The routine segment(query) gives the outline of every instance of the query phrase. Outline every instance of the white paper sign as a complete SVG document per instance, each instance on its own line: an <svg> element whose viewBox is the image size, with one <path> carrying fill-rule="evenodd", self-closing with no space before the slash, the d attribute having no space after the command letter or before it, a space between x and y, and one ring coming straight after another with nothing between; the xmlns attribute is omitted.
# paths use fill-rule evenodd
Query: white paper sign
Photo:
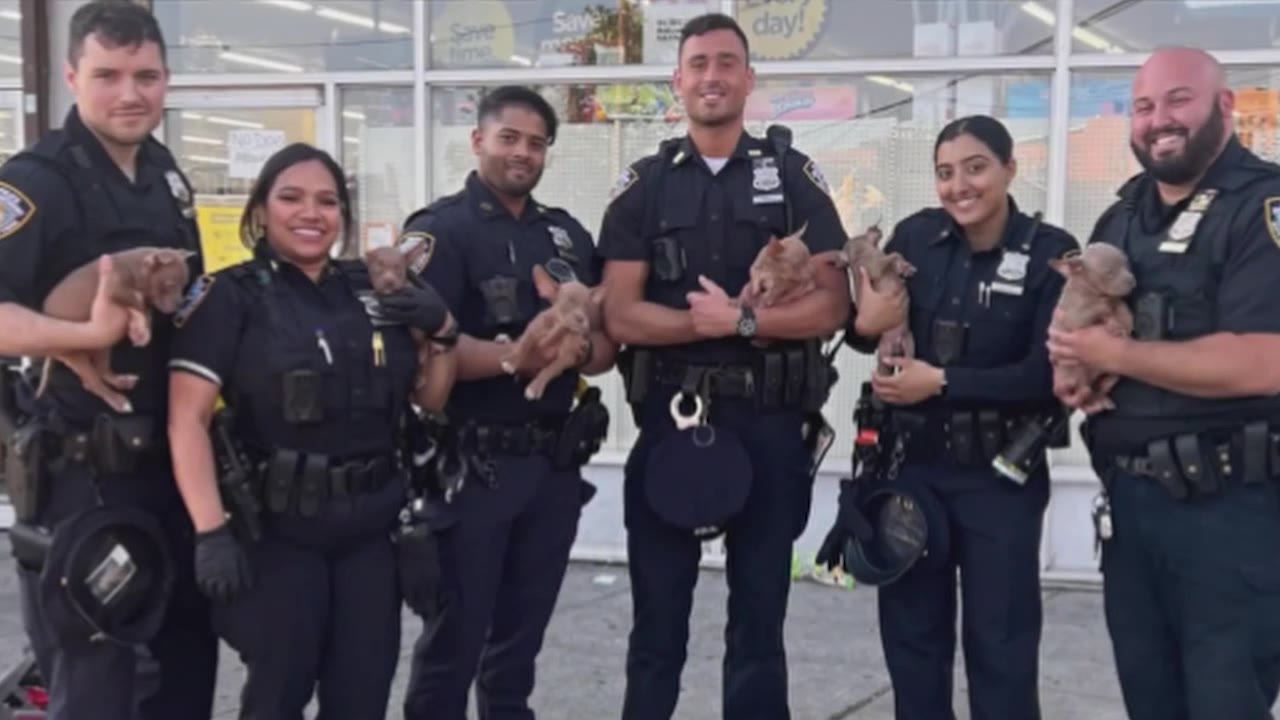
<svg viewBox="0 0 1280 720"><path fill-rule="evenodd" d="M227 145L229 160L229 176L233 178L255 179L267 159L277 151L285 146L285 131L276 130L235 129L228 131Z"/></svg>
<svg viewBox="0 0 1280 720"><path fill-rule="evenodd" d="M678 62L679 36L684 25L688 20L705 13L705 4L700 2L695 4L682 3L674 4L670 3L660 4L655 2L648 4L644 12L643 62L647 64L658 64L669 65Z"/></svg>

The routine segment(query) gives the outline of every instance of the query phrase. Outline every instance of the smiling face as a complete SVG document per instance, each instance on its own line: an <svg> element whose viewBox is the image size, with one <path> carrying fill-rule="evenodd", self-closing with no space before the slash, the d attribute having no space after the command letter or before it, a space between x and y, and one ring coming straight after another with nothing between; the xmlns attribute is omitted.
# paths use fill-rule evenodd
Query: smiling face
<svg viewBox="0 0 1280 720"><path fill-rule="evenodd" d="M496 191L510 197L521 197L529 195L539 182L544 169L549 142L546 124L537 112L523 104L508 104L492 115L483 119L479 127L472 131L472 148L479 161L478 173L487 185Z"/></svg>
<svg viewBox="0 0 1280 720"><path fill-rule="evenodd" d="M1136 75L1133 88L1130 146L1139 163L1160 182L1175 186L1191 183L1200 177L1221 151L1230 133L1234 99L1213 59L1202 52L1184 49L1171 49L1154 53Z"/></svg>
<svg viewBox="0 0 1280 720"><path fill-rule="evenodd" d="M935 178L937 193L943 207L959 226L967 228L979 225L996 216L1007 203L1009 186L1016 174L1016 163L1011 158L1007 164L1002 163L988 146L971 134L963 133L938 145L935 157Z"/></svg>
<svg viewBox="0 0 1280 720"><path fill-rule="evenodd" d="M145 41L135 45L105 45L98 33L85 37L81 54L74 65L68 62L64 69L65 81L74 95L81 120L103 142L123 146L137 145L143 142L160 123L169 76L158 43Z"/></svg>
<svg viewBox="0 0 1280 720"><path fill-rule="evenodd" d="M306 160L289 166L279 174L268 192L265 204L256 210L257 218L272 248L286 260L305 267L327 262L328 256L342 226L342 216L336 181L329 169L319 160Z"/></svg>
<svg viewBox="0 0 1280 720"><path fill-rule="evenodd" d="M679 65L673 76L673 85L683 104L690 123L706 126L718 126L742 121L747 97L754 88L754 70L749 66L745 47L736 33L728 29L718 29L686 38L682 49Z"/></svg>

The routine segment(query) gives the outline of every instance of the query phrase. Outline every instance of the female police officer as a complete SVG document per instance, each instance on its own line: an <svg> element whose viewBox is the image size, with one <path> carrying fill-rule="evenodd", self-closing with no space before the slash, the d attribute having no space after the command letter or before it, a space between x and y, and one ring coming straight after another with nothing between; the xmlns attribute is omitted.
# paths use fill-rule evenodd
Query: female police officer
<svg viewBox="0 0 1280 720"><path fill-rule="evenodd" d="M1071 235L1020 212L1008 191L1016 169L1009 132L993 117L976 116L955 120L942 130L935 145L935 181L942 207L922 210L898 223L886 250L900 252L917 270L907 283L907 298L875 294L863 277L855 323L858 349L869 352L878 336L900 320L903 300L909 300L909 326L915 340L916 358L886 358L895 371L871 378L874 391L898 421L916 417L896 480L939 510L935 518L946 520L949 542L880 590L879 609L883 647L894 688L897 720L951 718L952 661L955 649L956 569L960 568L965 651L973 720L1027 720L1040 717L1037 689L1037 657L1041 626L1038 550L1049 490L1047 470L1041 462L1021 486L992 471L992 460L1023 423L1052 416L1057 410L1044 340L1063 283L1048 262L1078 247ZM842 497L839 523L851 529L849 497Z"/></svg>
<svg viewBox="0 0 1280 720"><path fill-rule="evenodd" d="M330 252L340 232L351 238L350 201L340 167L324 152L302 143L283 148L264 164L241 221L242 238L253 241L253 259L201 279L174 320L178 326L171 362L171 436L178 484L197 530L196 575L202 589L214 599L214 626L247 664L242 717L300 717L317 683L321 718L383 718L398 657L400 597L390 533L406 494L393 457L395 432L409 405L416 370L414 345L407 324L433 336L449 321L443 304L430 287L418 284L366 304L371 285L361 263L330 260ZM208 431L219 394L238 419L235 433L253 467L261 470L262 532L258 541L247 543L228 527L215 476L215 459ZM244 512L237 501L230 509L233 518Z"/></svg>

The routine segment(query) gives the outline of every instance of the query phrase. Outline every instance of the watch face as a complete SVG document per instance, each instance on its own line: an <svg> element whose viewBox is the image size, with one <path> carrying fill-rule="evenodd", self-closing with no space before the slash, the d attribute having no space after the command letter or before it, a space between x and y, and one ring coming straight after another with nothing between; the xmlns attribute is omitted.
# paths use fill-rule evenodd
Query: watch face
<svg viewBox="0 0 1280 720"><path fill-rule="evenodd" d="M739 319L738 326L738 331L740 335L748 337L754 336L756 329L756 322L753 316L744 316Z"/></svg>

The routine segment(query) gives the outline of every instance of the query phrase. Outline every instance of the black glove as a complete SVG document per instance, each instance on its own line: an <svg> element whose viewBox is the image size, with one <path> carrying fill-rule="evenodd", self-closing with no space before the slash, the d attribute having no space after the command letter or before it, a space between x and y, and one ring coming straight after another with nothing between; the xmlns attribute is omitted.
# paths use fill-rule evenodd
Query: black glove
<svg viewBox="0 0 1280 720"><path fill-rule="evenodd" d="M378 297L379 312L389 321L404 324L422 331L431 337L443 328L448 312L448 307L433 287L421 280L407 284L396 292Z"/></svg>
<svg viewBox="0 0 1280 720"><path fill-rule="evenodd" d="M842 479L840 490L837 515L831 529L825 538L815 559L816 563L826 566L829 570L843 563L843 552L848 539L855 538L863 542L869 542L874 536L874 530L869 520L863 513L861 508L862 500L870 486L870 481Z"/></svg>
<svg viewBox="0 0 1280 720"><path fill-rule="evenodd" d="M232 533L228 523L213 530L197 534L195 548L195 574L197 583L202 593L214 601L231 602L240 593L253 585L247 557Z"/></svg>
<svg viewBox="0 0 1280 720"><path fill-rule="evenodd" d="M402 597L409 608L425 620L430 620L442 609L441 573L438 545L435 534L427 523L416 520L410 524L399 526L395 537Z"/></svg>

